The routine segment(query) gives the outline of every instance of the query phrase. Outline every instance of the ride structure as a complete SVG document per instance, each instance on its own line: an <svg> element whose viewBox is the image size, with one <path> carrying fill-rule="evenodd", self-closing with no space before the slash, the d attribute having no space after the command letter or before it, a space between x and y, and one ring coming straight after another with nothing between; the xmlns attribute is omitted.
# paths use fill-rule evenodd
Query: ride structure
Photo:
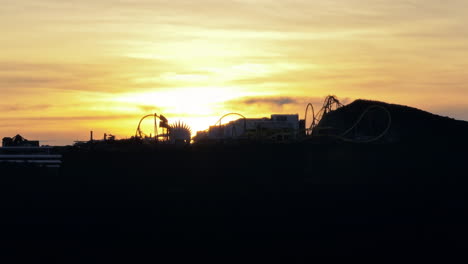
<svg viewBox="0 0 468 264"><path fill-rule="evenodd" d="M337 96L330 95L325 98L323 105L319 112L315 113L313 106L310 102L306 107L304 124L310 123L310 126L305 128L305 140L319 136L325 136L346 142L359 143L368 143L375 142L383 138L389 131L392 124L392 116L389 110L383 106L375 104L371 104L361 112L351 126L342 132L335 126L331 126L323 124L329 122L320 122L324 119L331 113L345 106L335 97ZM379 130L373 129L361 129L365 124L374 123L376 120L377 116L386 124ZM308 113L312 113L311 121L308 123ZM363 133L364 130L372 133ZM380 115L375 114L380 111Z"/></svg>
<svg viewBox="0 0 468 264"><path fill-rule="evenodd" d="M149 114L142 117L139 122L135 134L135 138L137 138L146 141L158 143L185 144L189 144L191 140L191 128L187 125L180 121L170 124L167 118L163 115L159 115L156 113L152 114ZM154 134L148 134L143 131L141 126L144 120L149 118L153 118L154 128ZM161 133L158 132L161 131Z"/></svg>
<svg viewBox="0 0 468 264"><path fill-rule="evenodd" d="M337 97L333 95L328 95L325 99L323 104L320 110L316 113L315 112L312 103L310 103L306 106L305 117L305 122L306 126L305 131L305 135L308 136L312 135L313 131L317 126L323 117L329 113L340 108L344 106L337 98ZM308 114L310 111L312 115L311 120L311 122L307 122L308 120ZM307 123L311 123L310 124L307 128Z"/></svg>
<svg viewBox="0 0 468 264"><path fill-rule="evenodd" d="M161 137L162 141L168 141L168 134L169 126L167 118L162 115L159 115L156 113L152 114L149 114L142 117L139 122L135 134L135 138L144 139L153 139L157 142ZM151 133L149 135L143 132L141 128L141 126L144 120L151 117L153 117L154 123L154 138ZM163 133L159 134L158 132L158 128L162 129ZM164 129L166 130L164 134ZM158 123L158 119L159 121L159 126Z"/></svg>

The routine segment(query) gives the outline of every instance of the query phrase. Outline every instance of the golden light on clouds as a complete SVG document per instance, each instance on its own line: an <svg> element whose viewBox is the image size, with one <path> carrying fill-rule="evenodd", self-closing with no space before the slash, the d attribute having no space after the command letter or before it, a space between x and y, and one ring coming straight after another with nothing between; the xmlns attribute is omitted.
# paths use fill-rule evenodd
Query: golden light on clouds
<svg viewBox="0 0 468 264"><path fill-rule="evenodd" d="M234 111L250 116L266 116L272 113L302 113L307 101L317 102L330 93L349 100L357 98L375 99L419 107L429 111L462 119L468 119L468 22L468 2L461 0L443 2L434 0L392 1L358 0L287 0L165 1L151 0L117 1L105 0L99 1L19 0L2 3L0 10L0 23L2 50L0 54L0 86L1 98L0 137L20 133L29 138L41 139L50 144L68 144L75 140L87 139L88 131L113 133L120 137L132 136L140 116L158 111L175 120L185 120L197 131L217 121L220 115Z"/></svg>

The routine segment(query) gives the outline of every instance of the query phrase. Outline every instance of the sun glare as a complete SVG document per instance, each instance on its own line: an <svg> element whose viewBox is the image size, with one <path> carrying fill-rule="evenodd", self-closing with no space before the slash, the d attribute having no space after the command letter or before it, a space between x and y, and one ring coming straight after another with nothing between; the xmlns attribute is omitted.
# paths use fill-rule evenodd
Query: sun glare
<svg viewBox="0 0 468 264"><path fill-rule="evenodd" d="M245 96L251 96L256 95L249 91L239 92L239 89L235 89L228 87L187 87L181 88L154 92L126 93L110 100L115 104L120 104L130 105L137 109L141 110L141 115L150 114L154 112L165 115L171 122L182 121L188 124L192 129L193 136L198 131L207 129L210 125L214 125L221 115L230 112L230 109L225 109L224 103Z"/></svg>

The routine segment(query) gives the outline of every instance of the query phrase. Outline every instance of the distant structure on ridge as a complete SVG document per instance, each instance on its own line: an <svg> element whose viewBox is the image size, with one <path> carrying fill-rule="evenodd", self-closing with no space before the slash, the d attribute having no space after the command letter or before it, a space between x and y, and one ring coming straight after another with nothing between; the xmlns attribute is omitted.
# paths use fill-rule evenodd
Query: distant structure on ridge
<svg viewBox="0 0 468 264"><path fill-rule="evenodd" d="M2 146L5 147L39 147L39 141L36 140L32 141L26 139L20 135L19 134L15 136L11 138L12 137L4 137L2 141Z"/></svg>

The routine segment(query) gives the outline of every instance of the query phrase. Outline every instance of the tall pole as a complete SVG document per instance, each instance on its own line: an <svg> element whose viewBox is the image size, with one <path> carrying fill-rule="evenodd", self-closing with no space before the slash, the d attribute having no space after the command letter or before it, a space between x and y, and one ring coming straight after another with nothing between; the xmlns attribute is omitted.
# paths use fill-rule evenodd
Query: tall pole
<svg viewBox="0 0 468 264"><path fill-rule="evenodd" d="M157 118L158 116L155 112L154 114L154 139L157 143L158 139L158 122Z"/></svg>

